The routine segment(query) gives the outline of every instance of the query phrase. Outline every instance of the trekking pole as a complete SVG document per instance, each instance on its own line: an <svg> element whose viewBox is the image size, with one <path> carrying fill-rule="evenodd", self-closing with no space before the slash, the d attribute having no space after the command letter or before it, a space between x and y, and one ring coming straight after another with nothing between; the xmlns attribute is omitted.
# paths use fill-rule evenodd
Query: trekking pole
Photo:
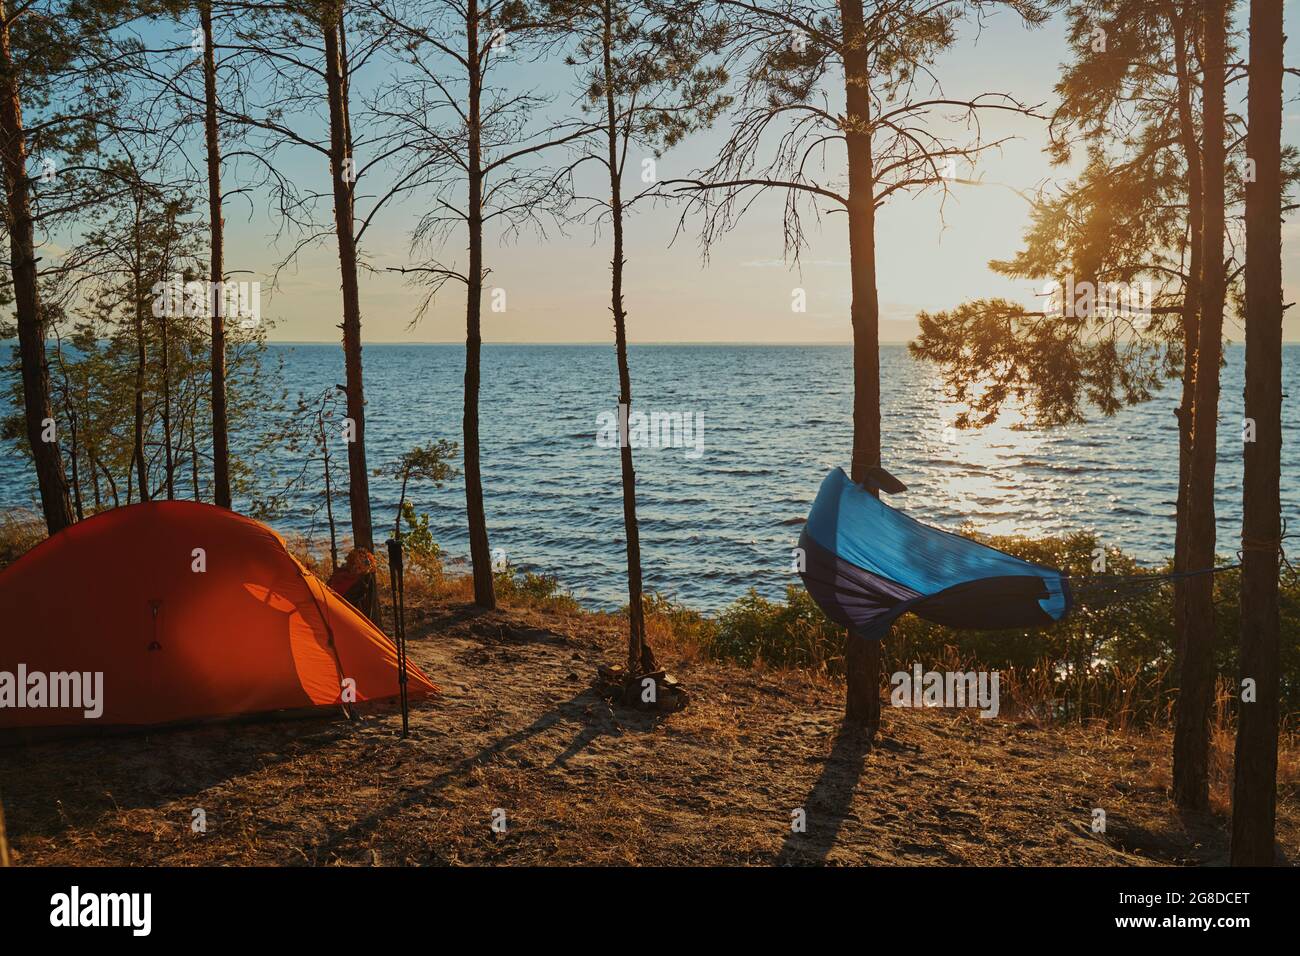
<svg viewBox="0 0 1300 956"><path fill-rule="evenodd" d="M11 865L5 825L3 805L0 801L0 867L8 867Z"/></svg>
<svg viewBox="0 0 1300 956"><path fill-rule="evenodd" d="M390 569L390 585L392 593L394 613L394 634L398 660L399 697L402 717L402 737L407 738L409 734L409 715L407 685L407 664L404 617L404 572L401 540L394 538L387 541Z"/></svg>
<svg viewBox="0 0 1300 956"><path fill-rule="evenodd" d="M404 556L400 538L397 539L398 596L400 611L399 625L400 645L399 677L403 730L402 735L405 739L409 734L408 654L405 625L404 574Z"/></svg>

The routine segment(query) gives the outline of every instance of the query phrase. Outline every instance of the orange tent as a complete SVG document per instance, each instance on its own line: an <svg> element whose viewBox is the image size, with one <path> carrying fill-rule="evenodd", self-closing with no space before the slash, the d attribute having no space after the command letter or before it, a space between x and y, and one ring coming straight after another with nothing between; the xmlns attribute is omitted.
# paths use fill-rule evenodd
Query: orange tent
<svg viewBox="0 0 1300 956"><path fill-rule="evenodd" d="M263 525L215 506L172 500L116 508L76 524L43 542L0 574L0 727L143 725L370 701L397 696L397 650L387 636L302 566L289 552L282 537ZM410 665L408 690L415 697L437 693L432 681Z"/></svg>

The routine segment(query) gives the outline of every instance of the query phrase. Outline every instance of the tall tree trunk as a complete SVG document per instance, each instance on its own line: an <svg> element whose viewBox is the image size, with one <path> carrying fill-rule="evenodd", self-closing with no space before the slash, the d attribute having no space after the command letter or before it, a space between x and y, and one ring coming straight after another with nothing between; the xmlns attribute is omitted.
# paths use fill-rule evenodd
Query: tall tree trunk
<svg viewBox="0 0 1300 956"><path fill-rule="evenodd" d="M141 273L143 258L141 210L142 200L137 194L135 207L133 282L134 328L137 349L134 387L133 430L134 440L133 457L139 489L140 502L150 501L150 491L148 485L148 468L144 439L145 422L144 407L144 394L146 382L147 349L145 336L143 279Z"/></svg>
<svg viewBox="0 0 1300 956"><path fill-rule="evenodd" d="M107 464L97 460L97 464L101 470L108 487L113 500L113 507L118 507L122 504L116 480ZM130 502L130 492L128 486L128 505Z"/></svg>
<svg viewBox="0 0 1300 956"><path fill-rule="evenodd" d="M1188 498L1187 570L1194 571L1212 567L1215 556L1215 514L1214 497L1221 345L1225 292L1224 257L1225 193L1224 106L1226 17L1224 0L1205 0L1204 115L1204 181L1202 309L1200 322ZM1206 810L1209 803L1208 776L1209 740L1214 684L1213 650L1216 632L1213 597L1214 579L1208 572L1189 579L1186 591L1187 636L1181 663L1173 758L1173 796L1183 809Z"/></svg>
<svg viewBox="0 0 1300 956"><path fill-rule="evenodd" d="M863 0L839 0L845 46L844 61L847 114L845 131L848 157L848 216L851 277L854 379L852 480L862 483L869 469L881 465L879 343L879 308L876 278L874 181L871 138L868 128L870 113L869 67L865 45ZM880 723L880 677L881 641L865 641L850 634L846 646L846 718L874 732Z"/></svg>
<svg viewBox="0 0 1300 956"><path fill-rule="evenodd" d="M1187 569L1188 490L1195 391L1196 362L1199 339L1200 278L1202 269L1202 220L1203 184L1200 149L1193 112L1193 83L1187 57L1188 23L1196 23L1196 18L1179 15L1177 4L1171 4L1170 22L1174 37L1178 108L1179 135L1185 160L1188 208L1188 278L1185 285L1181 319L1184 351L1181 400L1176 412L1178 425L1179 463L1174 560L1174 570L1178 573ZM1186 601L1187 581L1178 577L1174 582L1175 663L1180 666L1186 641L1187 625Z"/></svg>
<svg viewBox="0 0 1300 956"><path fill-rule="evenodd" d="M621 197L621 166L619 158L618 114L614 94L615 77L612 58L614 14L610 0L605 0L603 7L603 54L607 131L607 164L610 178L613 251L611 262L611 309L614 319L619 383L621 476L628 576L629 614L629 632L627 665L629 677L656 670L655 656L646 639L645 628L639 528L636 512L635 474L631 446L622 424L630 417L632 400L626 336L626 313L623 306L624 240L624 208Z"/></svg>
<svg viewBox="0 0 1300 956"><path fill-rule="evenodd" d="M84 511L79 464L79 448L77 424L77 412L70 408L69 413L70 447L69 454L71 484L75 514L78 521L83 520L84 516Z"/></svg>
<svg viewBox="0 0 1300 956"><path fill-rule="evenodd" d="M354 546L374 552L365 445L365 406L362 369L361 325L353 195L355 172L352 162L346 91L346 66L342 52L343 19L341 5L335 4L323 20L323 26L330 125L330 160L343 301L343 343L345 355L346 413L352 424L352 441L348 442L349 496Z"/></svg>
<svg viewBox="0 0 1300 956"><path fill-rule="evenodd" d="M23 125L19 83L10 45L10 17L7 0L0 0L0 160L3 166L10 245L10 265L19 345L26 431L32 453L47 531L52 535L73 523L73 515L57 437L48 441L47 422L53 422L48 368L45 350L45 323L39 299L30 188L26 164L27 141Z"/></svg>
<svg viewBox="0 0 1300 956"><path fill-rule="evenodd" d="M464 447L464 470L469 538L476 605L490 609L496 606L493 576L482 489L479 434L479 397L480 383L483 202L483 177L481 157L481 107L482 81L479 51L479 9L477 0L469 0L466 15L469 81L468 152L468 185L469 195L468 222L469 262L467 278L466 323L467 327L463 419Z"/></svg>
<svg viewBox="0 0 1300 956"><path fill-rule="evenodd" d="M75 516L77 521L84 520L84 508L80 469L81 449L78 412L69 375L60 344L57 353L62 383L63 405L69 421L69 455L70 485Z"/></svg>
<svg viewBox="0 0 1300 956"><path fill-rule="evenodd" d="M92 495L95 512L101 511L101 494L99 476L98 461L92 444L88 449L89 469L91 477Z"/></svg>
<svg viewBox="0 0 1300 956"><path fill-rule="evenodd" d="M164 312L160 319L160 340L161 422L163 431L165 482L167 501L175 500L175 458L173 446L172 411L172 402L170 372L170 319ZM160 275L161 280L166 281L166 275Z"/></svg>
<svg viewBox="0 0 1300 956"><path fill-rule="evenodd" d="M201 501L201 496L199 474L199 456L197 446L197 421L191 422L190 443L191 487L194 501Z"/></svg>
<svg viewBox="0 0 1300 956"><path fill-rule="evenodd" d="M224 312L224 228L220 179L221 157L218 133L216 72L211 2L201 2L199 6L204 40L205 131L210 229L209 307L211 314L211 349L210 356L211 400L214 483L214 504L227 509L232 506L229 465Z"/></svg>
<svg viewBox="0 0 1300 956"><path fill-rule="evenodd" d="M1240 703L1235 751L1232 832L1230 858L1233 865L1271 865L1274 861L1280 665L1279 573L1281 417L1282 386L1281 145L1283 51L1283 0L1251 0L1250 16L1247 156L1255 162L1256 180L1246 184L1246 319L1245 415L1256 424L1255 442L1243 442L1244 454L1240 660L1240 678L1255 681L1256 700Z"/></svg>

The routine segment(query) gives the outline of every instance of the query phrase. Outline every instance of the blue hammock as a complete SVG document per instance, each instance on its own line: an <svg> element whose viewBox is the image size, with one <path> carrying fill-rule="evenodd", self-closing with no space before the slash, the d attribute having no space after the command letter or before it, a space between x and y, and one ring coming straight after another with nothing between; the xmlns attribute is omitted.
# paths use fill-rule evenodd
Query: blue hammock
<svg viewBox="0 0 1300 956"><path fill-rule="evenodd" d="M935 623L954 627L986 629L1035 627L1062 620L1071 610L1072 597L1065 573L1040 566L963 537L926 525L883 503L836 467L823 481L799 541L805 557L804 585L829 618L867 639L882 640L898 617L909 611Z"/></svg>

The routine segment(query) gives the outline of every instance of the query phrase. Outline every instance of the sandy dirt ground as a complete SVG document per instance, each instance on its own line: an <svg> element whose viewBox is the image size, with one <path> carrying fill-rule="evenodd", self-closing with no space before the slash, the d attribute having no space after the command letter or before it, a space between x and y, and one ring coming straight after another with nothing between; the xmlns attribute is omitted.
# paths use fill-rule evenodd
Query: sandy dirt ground
<svg viewBox="0 0 1300 956"><path fill-rule="evenodd" d="M1011 718L981 720L968 712L886 709L882 733L873 743L840 727L842 688L830 681L697 661L671 667L692 694L689 709L665 716L610 705L593 690L596 663L618 661L618 621L607 617L511 609L481 614L468 606L441 604L418 610L410 654L442 687L442 697L415 704L410 739L398 739L396 714L203 726L142 735L0 747L0 783L16 865L196 865L933 864L993 865L1224 864L1227 856L1227 819L1221 814L1181 816L1169 802L1168 737L1037 726ZM1300 856L1300 819L1294 787L1283 787L1279 809L1279 848L1289 862ZM1105 834L1092 831L1096 809L1105 810ZM206 832L194 832L195 809L206 817ZM791 828L802 808L807 830Z"/></svg>

